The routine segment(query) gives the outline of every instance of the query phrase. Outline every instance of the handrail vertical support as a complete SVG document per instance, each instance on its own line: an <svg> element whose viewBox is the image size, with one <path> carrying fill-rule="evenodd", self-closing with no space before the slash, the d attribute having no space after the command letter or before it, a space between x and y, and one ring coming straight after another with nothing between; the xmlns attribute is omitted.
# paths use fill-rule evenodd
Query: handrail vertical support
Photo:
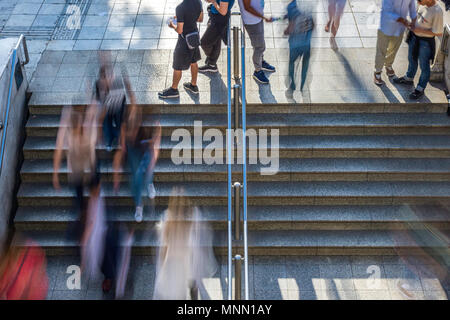
<svg viewBox="0 0 450 320"><path fill-rule="evenodd" d="M235 300L241 300L242 284L242 259L241 255L237 255L234 257L235 263Z"/></svg>
<svg viewBox="0 0 450 320"><path fill-rule="evenodd" d="M240 82L240 74L239 65L240 67L239 60L239 28L237 27L233 27L233 52L234 72L234 78L237 84L238 83Z"/></svg>
<svg viewBox="0 0 450 320"><path fill-rule="evenodd" d="M241 227L241 215L240 208L241 210L240 199L240 194L241 184L237 181L234 185L234 198L235 202L234 206L235 208L234 215L235 235L235 240L240 240Z"/></svg>

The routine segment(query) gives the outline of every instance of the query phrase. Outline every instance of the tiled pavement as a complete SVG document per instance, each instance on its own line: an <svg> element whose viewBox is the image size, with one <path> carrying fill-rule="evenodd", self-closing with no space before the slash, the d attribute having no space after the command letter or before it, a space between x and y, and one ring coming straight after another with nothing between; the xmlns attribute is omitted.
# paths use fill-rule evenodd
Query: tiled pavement
<svg viewBox="0 0 450 320"><path fill-rule="evenodd" d="M174 48L177 35L165 25L167 18L174 14L174 9L180 0L69 0L0 0L0 37L15 35L25 32L30 46L31 62L26 68L30 78L36 67L43 51L48 50L58 51L87 50L169 50ZM375 48L376 32L379 16L381 0L348 0L337 37L337 43L340 48ZM310 7L313 12L317 27L313 34L312 47L322 48L327 55L330 47L328 36L323 30L327 20L327 0L304 1L300 0L301 4ZM279 21L272 24L266 24L266 44L269 49L280 49L287 48L287 38L282 35L286 22ZM266 15L278 17L284 14L289 0L266 0ZM338 68L330 67L336 75L344 76L344 72ZM373 70L371 65L361 66L367 74ZM356 71L356 64L347 56L348 62ZM201 24L201 30L205 30L207 19ZM450 21L450 16L445 12L445 21ZM269 92L264 94L268 99L272 98ZM349 92L350 97L354 96L354 92ZM373 53L368 51L368 55L372 57ZM234 10L238 10L237 3Z"/></svg>
<svg viewBox="0 0 450 320"><path fill-rule="evenodd" d="M429 266L419 264L410 259L408 266L401 258L394 256L307 256L299 257L283 256L279 257L263 256L250 257L249 272L249 291L250 299L303 300L346 300L365 299L402 300L406 299L419 300L425 300L446 299L450 292L449 284L441 283L433 274ZM92 300L113 298L112 293L104 295L101 289L101 280L83 279L80 290L68 290L66 283L70 275L66 273L67 267L71 265L79 265L79 259L75 257L48 257L48 273L50 280L50 288L47 299L87 299ZM154 256L133 256L124 299L151 299L155 277ZM202 281L206 290L200 293L201 299L215 299L220 300L227 297L227 267L223 258L221 267L213 277ZM402 293L397 286L398 281L409 289L410 298Z"/></svg>
<svg viewBox="0 0 450 320"><path fill-rule="evenodd" d="M250 76L253 72L251 61L251 49L247 50L246 80L247 88L247 99L249 103L343 103L347 102L362 103L395 103L408 102L408 95L412 89L401 85L395 85L388 80L386 86L380 88L373 84L373 67L374 49L366 48L343 48L338 53L326 48L317 48L313 49L308 79L304 92L296 91L293 99L286 95L288 79L288 56L287 49L267 49L265 58L277 67L277 72L270 75L270 85L258 85ZM91 87L98 73L98 51L54 51L46 50L39 62L28 90L33 92L32 104L87 103L86 88ZM154 50L123 50L109 51L118 71L123 65L127 71L138 102L142 104L159 104L166 103L158 98L157 92L169 86L172 79L172 50L156 49ZM226 52L224 51L218 64L220 73L211 75L199 75L199 86L200 94L197 98L181 89L180 99L166 101L170 103L193 104L218 103L223 104L227 102ZM447 102L441 85L431 83L420 102ZM405 73L407 67L406 54L407 48L402 48L394 65L399 75ZM190 72L184 72L182 82L190 80Z"/></svg>

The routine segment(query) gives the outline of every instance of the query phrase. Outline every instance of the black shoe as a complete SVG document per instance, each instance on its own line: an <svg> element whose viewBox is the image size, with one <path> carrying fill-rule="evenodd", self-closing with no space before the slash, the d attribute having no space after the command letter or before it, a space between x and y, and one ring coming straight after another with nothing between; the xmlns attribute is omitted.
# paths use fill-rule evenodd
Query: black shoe
<svg viewBox="0 0 450 320"><path fill-rule="evenodd" d="M174 89L171 87L167 89L166 89L161 92L158 93L159 98L164 99L177 98L179 97L179 93L178 89Z"/></svg>
<svg viewBox="0 0 450 320"><path fill-rule="evenodd" d="M399 77L401 78L395 77L394 76L393 81L394 83L398 84L413 85L413 80L409 80L404 77Z"/></svg>
<svg viewBox="0 0 450 320"><path fill-rule="evenodd" d="M183 87L187 90L195 94L198 94L199 92L198 86L195 85L195 86L190 83L191 82L187 82L183 84Z"/></svg>
<svg viewBox="0 0 450 320"><path fill-rule="evenodd" d="M410 99L416 100L423 96L424 94L424 92L416 89L409 95Z"/></svg>
<svg viewBox="0 0 450 320"><path fill-rule="evenodd" d="M212 65L206 64L206 65L199 67L199 72L202 73L210 72L213 73L217 73L218 71L217 65Z"/></svg>
<svg viewBox="0 0 450 320"><path fill-rule="evenodd" d="M276 70L276 68L265 61L263 60L262 64L262 68L260 68L264 71L269 72L275 72Z"/></svg>

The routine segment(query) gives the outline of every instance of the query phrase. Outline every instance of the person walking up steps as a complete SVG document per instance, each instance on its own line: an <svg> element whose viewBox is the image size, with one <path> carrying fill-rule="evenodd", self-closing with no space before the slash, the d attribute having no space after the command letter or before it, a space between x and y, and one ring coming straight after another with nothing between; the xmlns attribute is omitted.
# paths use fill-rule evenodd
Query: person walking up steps
<svg viewBox="0 0 450 320"><path fill-rule="evenodd" d="M209 13L209 18L208 27L201 40L201 46L206 56L205 65L199 68L199 73L212 72L218 72L217 63L221 50L221 44L222 40L227 45L227 34L231 10L234 4L235 0L205 0L211 3Z"/></svg>
<svg viewBox="0 0 450 320"><path fill-rule="evenodd" d="M264 36L264 21L269 23L273 22L273 18L266 18L264 15L264 0L238 0L245 29L249 36L253 49L253 62L255 70L253 77L256 81L262 84L268 84L269 80L266 76L264 72L276 72L275 68L264 60L264 53L266 48Z"/></svg>
<svg viewBox="0 0 450 320"><path fill-rule="evenodd" d="M375 63L374 83L377 85L382 85L386 83L381 78L381 73L384 65L388 77L395 77L395 72L392 67L397 53L400 47L405 29L409 28L410 24L407 20L408 14L414 24L417 16L415 0L404 0L400 1L396 0L383 0L382 5L380 23L377 36L377 41Z"/></svg>
<svg viewBox="0 0 450 320"><path fill-rule="evenodd" d="M191 82L182 84L185 89L195 94L200 93L197 84L198 70L198 66L197 62L201 59L200 48L200 37L197 22L203 22L203 10L200 0L183 0L183 2L176 7L176 17L172 18L169 23L169 27L174 29L178 34L178 41L176 45L174 53L173 70L174 68L172 86L158 93L160 99L175 98L179 98L179 93L178 86L182 76L182 71L191 69Z"/></svg>

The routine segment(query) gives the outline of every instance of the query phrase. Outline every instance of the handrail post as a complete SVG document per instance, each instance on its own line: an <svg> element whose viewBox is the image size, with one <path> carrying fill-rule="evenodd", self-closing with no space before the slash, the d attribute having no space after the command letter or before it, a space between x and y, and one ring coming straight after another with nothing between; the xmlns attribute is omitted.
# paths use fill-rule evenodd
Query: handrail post
<svg viewBox="0 0 450 320"><path fill-rule="evenodd" d="M233 52L234 72L234 78L237 84L240 80L239 59L239 28L237 27L233 27Z"/></svg>
<svg viewBox="0 0 450 320"><path fill-rule="evenodd" d="M234 259L235 261L235 300L241 300L241 296L242 276L242 259L241 255L236 255Z"/></svg>
<svg viewBox="0 0 450 320"><path fill-rule="evenodd" d="M241 184L237 181L234 185L234 195L235 205L234 203L235 208L234 215L235 235L235 240L240 240L240 235L241 231L240 224L241 226L240 198L240 194Z"/></svg>
<svg viewBox="0 0 450 320"><path fill-rule="evenodd" d="M239 84L235 84L233 87L233 91L234 97L233 96L234 112L234 128L235 130L239 129L240 110L239 99L240 95L239 90L240 90L240 86Z"/></svg>

